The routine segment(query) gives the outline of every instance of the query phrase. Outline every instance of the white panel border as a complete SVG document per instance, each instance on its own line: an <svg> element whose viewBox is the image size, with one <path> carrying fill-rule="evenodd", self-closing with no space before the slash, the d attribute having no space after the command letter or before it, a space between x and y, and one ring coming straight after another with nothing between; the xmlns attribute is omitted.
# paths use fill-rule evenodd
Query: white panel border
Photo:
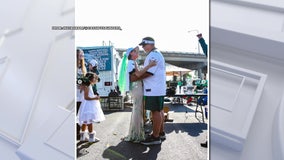
<svg viewBox="0 0 284 160"><path fill-rule="evenodd" d="M42 73L40 77L40 80L38 85L37 90L33 99L33 102L27 119L26 124L24 128L23 133L21 137L19 142L17 143L21 144L23 143L26 137L27 132L30 126L32 119L34 113L38 104L38 99L40 95L40 91L41 91L45 76L48 69L49 65L51 65L50 58L51 60L50 56L51 56L50 52L53 48L52 47L56 42L57 44L57 40L60 40L67 37L68 38L74 38L74 33L73 31L69 31L59 35L52 41L49 47L49 51L48 57L44 66L43 72ZM69 104L72 104L73 100L72 102ZM68 108L70 107L68 106L67 106Z"/></svg>
<svg viewBox="0 0 284 160"><path fill-rule="evenodd" d="M237 123L239 118L245 118L245 122L242 124L242 128L240 132L236 132L236 130L233 125L227 125L226 128L221 128L211 123L210 131L211 136L211 140L214 142L220 143L226 146L235 150L240 151L242 150L244 141L245 141L256 110L258 103L259 100L263 90L266 79L267 76L264 74L245 69L220 62L213 60L211 60L211 67L219 68L223 70L241 75L252 78L256 79L258 83L257 82L257 87L255 91L255 95L253 95L252 102L249 111L246 115L246 117L240 117L237 119L231 119ZM211 104L211 107L215 107L216 111L221 110L223 110L221 108L217 107L216 108L214 104ZM214 116L218 116L218 113L214 113ZM234 111L232 110L231 114L234 114ZM210 94L214 94L216 93L212 93ZM243 106L246 107L248 106Z"/></svg>
<svg viewBox="0 0 284 160"><path fill-rule="evenodd" d="M74 116L75 112L75 108L74 108L70 111L65 108L66 107L57 106L60 108L69 112L71 112L68 115L52 133L47 139L45 143L44 141L45 144L58 151L59 152L60 152L71 158L74 158L74 154L70 153L68 153L68 152L65 148L61 148L62 142L53 143L52 138L56 136L57 132L59 132L59 131L63 126L65 124L69 122L70 123L70 118L72 119L73 116L73 120L74 120L75 114ZM75 121L71 122L73 124L75 124L75 122L73 122ZM74 140L75 142L75 139Z"/></svg>
<svg viewBox="0 0 284 160"><path fill-rule="evenodd" d="M232 75L238 77L242 79L238 87L236 94L235 94L233 99L235 99L228 105L230 106L217 105L212 104L210 105L215 105L213 106L224 110L230 112L232 112L234 105L236 102L241 89L242 89L243 86L245 81L245 76L241 75L240 74L225 70L220 69L215 67L212 67L209 69L214 70L225 73L226 74ZM212 71L211 72L212 74Z"/></svg>

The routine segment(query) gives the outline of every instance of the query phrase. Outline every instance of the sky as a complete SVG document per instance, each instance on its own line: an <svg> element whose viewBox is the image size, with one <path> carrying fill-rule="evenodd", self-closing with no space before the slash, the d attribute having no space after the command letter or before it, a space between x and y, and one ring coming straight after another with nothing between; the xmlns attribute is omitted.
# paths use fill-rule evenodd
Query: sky
<svg viewBox="0 0 284 160"><path fill-rule="evenodd" d="M87 46L99 46L103 45L103 40L107 46L111 42L115 48L124 48L135 47L141 42L142 38L149 36L154 38L156 47L162 51L198 52L198 38L195 36L199 33L202 33L205 40L209 45L209 0L199 0L195 1L189 0L166 0L162 1L158 0L145 0L141 1L127 0L103 0L99 1L89 0L81 0L79 1L75 1L75 26L119 26L123 30L76 30L75 35L75 40L76 46L86 47ZM201 53L202 51L201 46L199 48Z"/></svg>

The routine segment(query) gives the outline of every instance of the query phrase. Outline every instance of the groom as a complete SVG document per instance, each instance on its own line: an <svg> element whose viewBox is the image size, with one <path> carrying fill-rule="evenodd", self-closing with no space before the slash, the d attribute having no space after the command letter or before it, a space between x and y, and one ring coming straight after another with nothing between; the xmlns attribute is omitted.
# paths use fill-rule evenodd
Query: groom
<svg viewBox="0 0 284 160"><path fill-rule="evenodd" d="M157 65L152 67L144 74L142 76L144 86L145 108L146 110L150 110L152 114L153 124L153 130L152 134L143 141L141 143L145 145L161 144L161 140L164 140L166 137L164 130L164 114L163 110L164 102L164 97L166 94L166 74L165 61L163 56L159 50L155 46L155 40L151 37L145 37L139 45L143 48L147 55L147 56L144 62L144 67L148 65L150 61L156 61Z"/></svg>

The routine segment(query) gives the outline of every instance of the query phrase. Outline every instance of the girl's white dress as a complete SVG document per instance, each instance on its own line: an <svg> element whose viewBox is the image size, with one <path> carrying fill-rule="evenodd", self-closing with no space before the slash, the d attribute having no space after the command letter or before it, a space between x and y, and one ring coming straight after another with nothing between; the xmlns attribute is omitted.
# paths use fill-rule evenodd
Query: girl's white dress
<svg viewBox="0 0 284 160"><path fill-rule="evenodd" d="M105 120L105 117L103 112L101 108L101 105L99 100L88 100L82 99L82 103L81 103L79 111L77 116L78 120L78 122L80 125L85 124L89 124L95 122L99 122ZM88 85L89 91L88 96L92 98L96 97L98 95L94 95L93 90L91 84L89 87Z"/></svg>

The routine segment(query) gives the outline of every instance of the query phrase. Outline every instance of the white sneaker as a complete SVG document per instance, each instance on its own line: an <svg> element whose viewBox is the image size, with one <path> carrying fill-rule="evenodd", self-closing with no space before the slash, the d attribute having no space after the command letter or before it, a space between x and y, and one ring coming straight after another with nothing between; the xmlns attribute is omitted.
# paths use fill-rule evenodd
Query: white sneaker
<svg viewBox="0 0 284 160"><path fill-rule="evenodd" d="M89 133L89 142L98 142L101 140L99 138L95 137L96 133L94 130L92 133Z"/></svg>
<svg viewBox="0 0 284 160"><path fill-rule="evenodd" d="M81 131L80 134L80 141L88 141L87 132L83 131Z"/></svg>

